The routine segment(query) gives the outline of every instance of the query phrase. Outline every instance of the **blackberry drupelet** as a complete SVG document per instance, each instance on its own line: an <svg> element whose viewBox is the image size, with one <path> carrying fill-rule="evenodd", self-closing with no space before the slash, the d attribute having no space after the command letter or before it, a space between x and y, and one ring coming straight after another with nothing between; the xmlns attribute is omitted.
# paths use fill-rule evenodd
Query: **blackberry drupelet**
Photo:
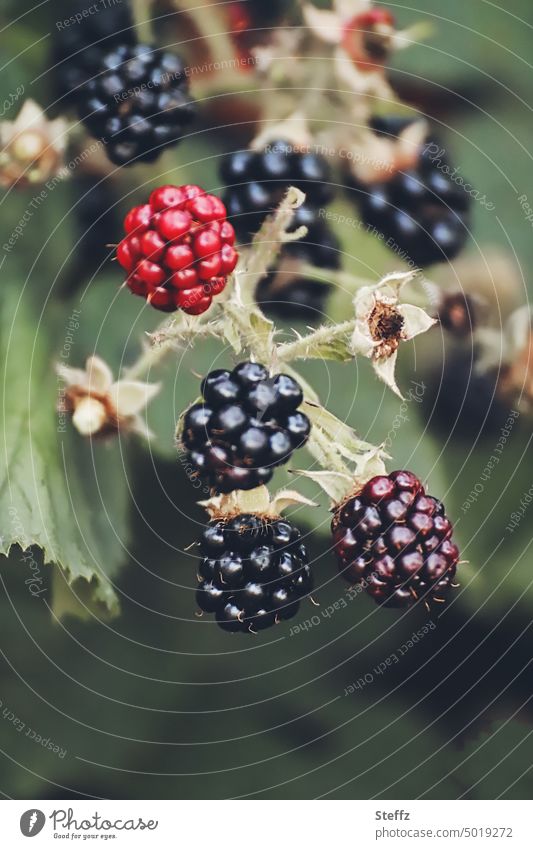
<svg viewBox="0 0 533 849"><path fill-rule="evenodd" d="M452 525L445 514L443 505L436 499L426 494L420 481L412 472L396 471L387 476L375 476L356 494L337 507L332 523L334 546L340 571L345 579L352 584L361 584L376 603L391 607L409 607L421 598L429 601L443 601L442 595L452 586L459 557L459 550L452 540Z"/></svg>
<svg viewBox="0 0 533 849"><path fill-rule="evenodd" d="M117 260L128 273L126 284L133 293L145 298L154 308L168 312L180 309L191 315L199 315L209 308L214 297L224 290L229 275L236 267L238 254L234 247L235 235L232 227L226 219L225 207L218 197L208 194L202 188L193 185L177 186L167 185L156 189L150 194L149 203L132 208L124 220L125 237L117 247Z"/></svg>
<svg viewBox="0 0 533 849"><path fill-rule="evenodd" d="M201 390L204 401L190 408L185 415L181 439L193 468L219 493L228 493L238 489L248 490L270 481L275 467L288 462L293 452L307 441L311 426L308 417L298 409L303 399L302 387L291 377L281 373L270 378L265 367L257 363L243 361L231 371L219 370L211 372L202 382Z"/></svg>
<svg viewBox="0 0 533 849"><path fill-rule="evenodd" d="M79 116L89 131L104 142L107 155L112 162L118 165L128 165L140 162L154 162L165 148L178 143L194 116L194 107L189 96L189 88L184 63L176 54L158 49L146 44L120 45L100 56L94 75L80 88L77 100Z"/></svg>
<svg viewBox="0 0 533 849"><path fill-rule="evenodd" d="M98 73L101 67L101 57L111 50L124 45L134 46L137 42L132 12L128 0L107 5L100 2L94 14L87 14L87 0L70 0L58 4L58 27L53 36L52 61L57 89L63 103L76 103L80 87Z"/></svg>
<svg viewBox="0 0 533 849"><path fill-rule="evenodd" d="M468 237L470 222L469 212L471 199L465 188L454 182L450 174L453 170L439 146L432 138L428 138L412 168L395 174L389 179L367 184L349 179L349 185L359 206L362 219L368 228L374 228L385 238L387 246L396 252L405 254L407 259L421 267L453 259L462 249ZM410 122L402 118L381 119L373 121L377 135L395 136Z"/></svg>
<svg viewBox="0 0 533 849"><path fill-rule="evenodd" d="M300 600L312 591L312 578L308 555L297 528L285 519L248 513L238 515L233 518L215 519L206 527L199 542L202 558L199 568L197 602L202 611L215 614L218 625L226 631L253 633L293 617L298 611Z"/></svg>
<svg viewBox="0 0 533 849"><path fill-rule="evenodd" d="M314 227L305 239L286 244L283 248L276 266L259 282L256 292L256 299L266 314L275 318L304 320L311 324L323 320L327 297L332 287L329 283L306 277L300 271L302 265L311 265L326 270L336 270L340 268L341 262L340 244L325 223Z"/></svg>
<svg viewBox="0 0 533 849"><path fill-rule="evenodd" d="M278 206L289 186L294 185L306 193L306 200L296 213L294 224L295 229L302 224L313 227L319 219L319 209L331 201L334 194L329 166L324 157L312 152L298 151L288 141L272 141L263 151L243 150L229 155L223 163L220 174L228 188L224 200L232 223L241 241L248 242L260 228L267 215Z"/></svg>

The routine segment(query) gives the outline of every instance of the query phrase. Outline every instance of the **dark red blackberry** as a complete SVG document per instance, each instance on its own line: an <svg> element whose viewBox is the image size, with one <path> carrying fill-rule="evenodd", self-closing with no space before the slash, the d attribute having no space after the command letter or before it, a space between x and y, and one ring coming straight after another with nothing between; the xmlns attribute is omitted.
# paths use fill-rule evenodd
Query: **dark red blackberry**
<svg viewBox="0 0 533 849"><path fill-rule="evenodd" d="M334 194L329 165L322 156L314 152L297 150L288 141L272 141L261 151L244 150L230 154L222 164L221 175L227 187L224 200L228 210L228 215L241 241L248 242L260 228L268 213L276 208L290 185L296 186L306 194L306 200L296 213L294 224L295 229L303 223L310 228L309 241L316 241L312 236L312 228L320 223L320 208L331 201Z"/></svg>
<svg viewBox="0 0 533 849"><path fill-rule="evenodd" d="M427 495L420 481L411 471L396 471L387 476L375 476L359 492L337 507L332 523L334 547L341 573L349 583L363 585L367 593L378 603L390 607L409 607L422 597L427 601L444 601L442 597L453 584L460 552L452 540L452 525L445 514L443 505L436 499Z"/></svg>
<svg viewBox="0 0 533 849"><path fill-rule="evenodd" d="M287 462L295 449L305 444L310 433L310 422L306 415L298 410L303 398L301 387L292 377L281 373L270 378L265 367L257 363L242 362L233 371L217 370L207 375L201 386L203 402L190 408L185 415L182 442L195 469L218 493L228 493L234 490L248 490L270 481L275 467Z"/></svg>
<svg viewBox="0 0 533 849"><path fill-rule="evenodd" d="M117 247L117 260L128 273L126 283L131 292L144 298L156 309L169 312L179 309L191 315L201 314L209 308L214 297L224 290L228 277L235 268L238 260L238 254L234 247L235 235L232 227L226 219L225 207L218 197L207 194L202 188L193 185L177 186L167 185L156 189L150 194L149 203L132 208L123 222L126 235Z"/></svg>
<svg viewBox="0 0 533 849"><path fill-rule="evenodd" d="M471 198L465 189L453 180L450 173L453 169L435 140L428 138L416 164L409 170L398 172L389 179L368 184L363 184L352 179L348 181L356 202L359 206L362 219L368 228L373 228L383 236L388 247L397 253L405 254L406 259L421 267L453 259L462 249L468 237L470 222L469 210ZM378 135L394 136L409 123L405 118L375 120Z"/></svg>
<svg viewBox="0 0 533 849"><path fill-rule="evenodd" d="M146 44L127 45L123 44L100 56L93 76L80 88L77 103L80 118L91 133L103 141L108 158L118 166L155 161L164 149L179 142L186 128L194 118L194 108L189 96L189 86L184 64L176 54L158 49Z"/></svg>
<svg viewBox="0 0 533 849"><path fill-rule="evenodd" d="M308 235L305 239L291 242L284 246L275 267L259 282L256 292L256 299L266 314L276 318L305 321L311 324L323 320L326 303L331 287L329 283L306 277L299 271L303 265L312 265L318 268L337 270L341 264L340 244L325 223L313 230L313 243Z"/></svg>
<svg viewBox="0 0 533 849"><path fill-rule="evenodd" d="M215 519L205 529L199 542L202 558L198 571L199 588L197 592L197 603L202 611L215 614L217 622L222 629L233 632L256 632L293 617L298 611L300 600L311 592L312 578L307 552L298 529L285 519L248 513L231 518Z"/></svg>
<svg viewBox="0 0 533 849"><path fill-rule="evenodd" d="M80 87L99 72L103 55L118 47L126 45L133 46L137 41L131 8L128 0L123 0L119 3L99 3L93 5L93 12L89 13L87 0L64 0L54 4L54 11L57 15L57 21L52 40L52 62L57 89L63 103L76 103Z"/></svg>

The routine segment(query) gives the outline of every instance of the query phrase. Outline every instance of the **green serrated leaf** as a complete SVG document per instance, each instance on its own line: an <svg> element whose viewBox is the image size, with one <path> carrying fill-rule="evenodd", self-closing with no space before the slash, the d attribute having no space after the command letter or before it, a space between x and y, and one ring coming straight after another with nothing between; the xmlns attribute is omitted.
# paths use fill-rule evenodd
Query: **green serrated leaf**
<svg viewBox="0 0 533 849"><path fill-rule="evenodd" d="M68 419L54 413L62 388L53 371L53 321L39 323L28 306L29 298L18 300L18 293L4 288L0 324L0 350L4 366L3 381L4 406L1 439L3 458L0 486L0 514L6 516L0 551L6 555L15 543L25 550L34 545L43 550L45 562L57 564L64 572L69 583L82 579L93 587L93 599L104 604L110 614L117 613L118 603L112 581L126 557L128 493L120 444L91 443L76 435Z"/></svg>

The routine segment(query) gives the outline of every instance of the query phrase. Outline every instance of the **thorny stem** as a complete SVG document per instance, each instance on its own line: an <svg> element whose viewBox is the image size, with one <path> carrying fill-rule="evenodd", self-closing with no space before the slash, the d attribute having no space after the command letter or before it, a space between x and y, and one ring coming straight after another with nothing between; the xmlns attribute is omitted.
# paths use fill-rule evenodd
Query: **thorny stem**
<svg viewBox="0 0 533 849"><path fill-rule="evenodd" d="M314 353L322 343L331 343L335 338L349 337L355 328L355 318L336 325L326 325L321 327L309 334L299 338L292 342L281 344L277 349L277 357L280 362L287 362L296 359L309 359L315 356L324 357L321 353Z"/></svg>
<svg viewBox="0 0 533 849"><path fill-rule="evenodd" d="M178 343L196 339L203 335L208 335L213 331L203 323L201 317L194 322L182 316L179 321L165 319L153 333L149 334L150 342L144 346L141 354L131 367L125 369L125 379L135 380L145 376L162 362L168 354L175 351Z"/></svg>

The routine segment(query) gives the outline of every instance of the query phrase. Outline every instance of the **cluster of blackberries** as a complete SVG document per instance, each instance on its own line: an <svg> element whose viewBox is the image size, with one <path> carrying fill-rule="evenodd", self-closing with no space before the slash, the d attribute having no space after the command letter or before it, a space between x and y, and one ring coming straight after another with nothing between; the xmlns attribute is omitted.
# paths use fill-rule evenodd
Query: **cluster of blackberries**
<svg viewBox="0 0 533 849"><path fill-rule="evenodd" d="M109 159L118 166L155 161L165 147L178 143L194 116L194 107L189 96L188 80L184 63L177 55L136 41L130 11L126 5L105 7L100 13L84 17L80 25L67 28L57 50L62 58L58 67L64 89L72 93L69 97L76 105L79 117L91 134L102 140Z"/></svg>
<svg viewBox="0 0 533 849"><path fill-rule="evenodd" d="M330 168L324 157L315 152L295 149L288 141L274 141L261 151L238 151L228 156L222 165L221 176L228 187L224 199L232 222L241 241L247 243L260 228L267 215L278 206L289 186L294 185L306 194L306 202L295 212L294 229L304 224L308 229L307 237L295 243L285 246L276 265L258 286L257 299L270 313L286 317L310 317L311 311L322 313L329 286L321 282L303 277L298 272L298 265L308 263L324 269L335 269L339 267L339 244L327 225L323 214L325 205L331 202L334 194Z"/></svg>
<svg viewBox="0 0 533 849"><path fill-rule="evenodd" d="M108 157L117 165L124 165L156 161L164 148L178 143L194 116L194 107L188 94L189 86L184 64L176 54L158 49L146 44L137 44L133 46L121 45L102 56L96 74L81 87L77 101L79 116L90 132L105 143Z"/></svg>
<svg viewBox="0 0 533 849"><path fill-rule="evenodd" d="M468 237L470 197L466 190L452 179L453 170L445 156L433 140L428 139L421 151L417 164L409 170L397 173L390 179L368 184L351 181L350 186L365 224L381 234L390 248L420 267L453 259L463 247ZM375 126L378 133L394 136L405 126L405 119L381 119Z"/></svg>
<svg viewBox="0 0 533 849"><path fill-rule="evenodd" d="M298 529L285 519L264 517L253 514L242 514L227 520L215 520L206 527L199 542L202 558L199 568L197 602L202 611L216 614L216 622L225 630L235 632L253 632L267 628L281 620L289 619L296 614L301 599L311 592L312 578L307 552Z"/></svg>
<svg viewBox="0 0 533 849"><path fill-rule="evenodd" d="M226 210L219 198L194 185L176 186L169 185L157 188L150 194L149 203L132 208L124 220L126 236L117 247L117 260L128 273L126 284L133 293L145 298L156 309L169 312L179 309L191 315L199 315L209 308L214 297L224 291L228 276L236 267L238 254L234 247L235 235L233 228L226 219Z"/></svg>
<svg viewBox="0 0 533 849"><path fill-rule="evenodd" d="M236 489L248 490L270 481L275 467L288 461L294 450L306 443L310 430L309 418L298 409L303 399L302 389L292 377L281 373L270 378L265 367L257 363L243 361L231 371L217 370L209 373L202 383L201 390L204 401L191 407L185 415L182 442L188 453L188 458L198 475L206 479L217 492L228 493Z"/></svg>
<svg viewBox="0 0 533 849"><path fill-rule="evenodd" d="M392 607L408 607L422 597L427 601L443 601L442 596L453 583L459 556L458 548L452 541L452 524L445 515L443 505L436 499L426 494L420 481L412 472L396 471L387 476L375 476L359 492L337 508L332 524L335 551L342 576L352 584L362 585L366 591L377 603Z"/></svg>

